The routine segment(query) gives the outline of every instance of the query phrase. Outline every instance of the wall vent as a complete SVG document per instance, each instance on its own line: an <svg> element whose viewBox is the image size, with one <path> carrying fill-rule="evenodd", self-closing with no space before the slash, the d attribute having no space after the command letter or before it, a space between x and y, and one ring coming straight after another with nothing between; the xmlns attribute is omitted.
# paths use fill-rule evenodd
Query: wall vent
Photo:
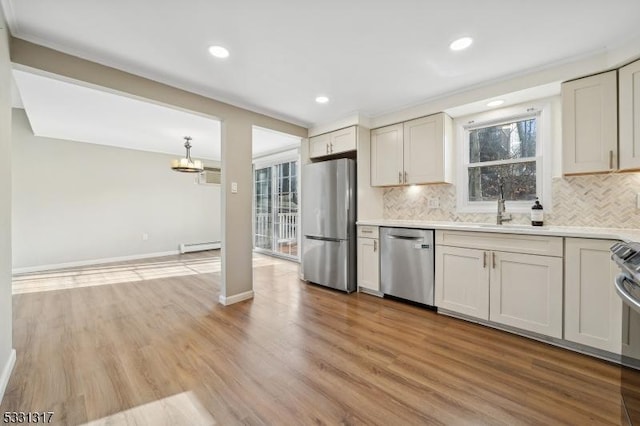
<svg viewBox="0 0 640 426"><path fill-rule="evenodd" d="M208 167L204 167L204 171L198 174L196 178L196 183L204 185L220 185L221 181L221 169L219 168Z"/></svg>

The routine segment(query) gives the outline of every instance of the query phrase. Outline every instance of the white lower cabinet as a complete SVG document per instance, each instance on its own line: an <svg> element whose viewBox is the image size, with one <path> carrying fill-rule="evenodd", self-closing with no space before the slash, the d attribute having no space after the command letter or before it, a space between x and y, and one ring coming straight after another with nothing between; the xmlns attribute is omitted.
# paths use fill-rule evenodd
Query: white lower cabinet
<svg viewBox="0 0 640 426"><path fill-rule="evenodd" d="M435 280L435 302L438 307L488 321L489 318L489 270L487 266L487 256L486 251L474 249L436 245Z"/></svg>
<svg viewBox="0 0 640 426"><path fill-rule="evenodd" d="M557 338L562 338L562 316L563 312L562 297L563 266L561 257L540 256L527 254L491 251L490 296L490 312L489 319L494 322Z"/></svg>
<svg viewBox="0 0 640 426"><path fill-rule="evenodd" d="M378 227L368 226L358 226L357 253L357 283L360 290L368 290L378 294L380 290L379 269L379 250Z"/></svg>
<svg viewBox="0 0 640 426"><path fill-rule="evenodd" d="M561 237L530 237L532 243L527 247L527 236L469 233L457 231L436 231L436 249L435 298L438 308L471 317L489 321L557 338L562 338L563 310L562 302L563 274ZM522 247L522 251L533 251L548 255L508 252L497 250L506 247ZM446 246L441 243L455 241L461 246ZM469 247L464 247L466 241Z"/></svg>
<svg viewBox="0 0 640 426"><path fill-rule="evenodd" d="M596 240L576 238L565 238L565 329L564 336L566 340L619 354L621 350L622 342L623 305L614 288L613 281L619 270L611 258L610 247L616 242L609 240Z"/></svg>

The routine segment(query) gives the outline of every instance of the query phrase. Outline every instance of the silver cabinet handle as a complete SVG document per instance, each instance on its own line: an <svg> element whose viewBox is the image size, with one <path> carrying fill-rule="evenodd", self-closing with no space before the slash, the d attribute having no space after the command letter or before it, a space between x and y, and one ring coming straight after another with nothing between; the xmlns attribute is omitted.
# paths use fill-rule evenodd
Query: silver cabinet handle
<svg viewBox="0 0 640 426"><path fill-rule="evenodd" d="M333 146L331 142L330 141L329 146L330 153L333 153Z"/></svg>
<svg viewBox="0 0 640 426"><path fill-rule="evenodd" d="M377 240L374 240L373 243L373 249L375 253L377 250Z"/></svg>
<svg viewBox="0 0 640 426"><path fill-rule="evenodd" d="M609 153L609 169L613 169L614 168L613 163L613 159L614 155L613 150L610 150Z"/></svg>
<svg viewBox="0 0 640 426"><path fill-rule="evenodd" d="M372 233L373 231L369 229L361 229L361 232L364 233Z"/></svg>
<svg viewBox="0 0 640 426"><path fill-rule="evenodd" d="M399 183L402 183L402 172L400 171L399 170L398 175Z"/></svg>
<svg viewBox="0 0 640 426"><path fill-rule="evenodd" d="M406 171L404 173L404 183L407 183L408 179L407 175L408 177L408 175Z"/></svg>
<svg viewBox="0 0 640 426"><path fill-rule="evenodd" d="M486 268L486 258L487 252L485 252L487 251L483 252L483 269Z"/></svg>
<svg viewBox="0 0 640 426"><path fill-rule="evenodd" d="M329 144L326 144L326 153L329 154Z"/></svg>
<svg viewBox="0 0 640 426"><path fill-rule="evenodd" d="M495 252L491 252L492 260L492 268L495 269L496 265L496 259Z"/></svg>

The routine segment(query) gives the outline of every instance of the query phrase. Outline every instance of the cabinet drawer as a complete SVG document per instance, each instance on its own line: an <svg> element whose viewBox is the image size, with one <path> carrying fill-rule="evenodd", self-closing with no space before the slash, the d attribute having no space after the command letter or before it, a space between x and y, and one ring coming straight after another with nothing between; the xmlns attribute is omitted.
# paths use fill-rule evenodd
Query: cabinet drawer
<svg viewBox="0 0 640 426"><path fill-rule="evenodd" d="M448 231L436 231L436 244L457 247L476 248L486 250L490 250L531 254L561 257L563 256L563 237L538 236L514 234L506 234L482 232Z"/></svg>
<svg viewBox="0 0 640 426"><path fill-rule="evenodd" d="M377 226L358 226L357 229L357 236L363 238L373 238L378 239L379 237L379 227Z"/></svg>

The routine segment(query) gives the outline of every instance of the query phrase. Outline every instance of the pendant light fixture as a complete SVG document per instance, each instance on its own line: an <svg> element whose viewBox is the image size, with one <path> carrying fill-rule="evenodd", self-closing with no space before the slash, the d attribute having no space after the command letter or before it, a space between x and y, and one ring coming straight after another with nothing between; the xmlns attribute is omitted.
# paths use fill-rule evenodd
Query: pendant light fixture
<svg viewBox="0 0 640 426"><path fill-rule="evenodd" d="M194 173L198 173L203 171L204 167L202 161L198 160L192 160L190 153L191 146L190 141L192 138L188 136L184 136L185 142L184 146L186 149L186 157L176 160L172 160L171 167L174 170L179 172Z"/></svg>

